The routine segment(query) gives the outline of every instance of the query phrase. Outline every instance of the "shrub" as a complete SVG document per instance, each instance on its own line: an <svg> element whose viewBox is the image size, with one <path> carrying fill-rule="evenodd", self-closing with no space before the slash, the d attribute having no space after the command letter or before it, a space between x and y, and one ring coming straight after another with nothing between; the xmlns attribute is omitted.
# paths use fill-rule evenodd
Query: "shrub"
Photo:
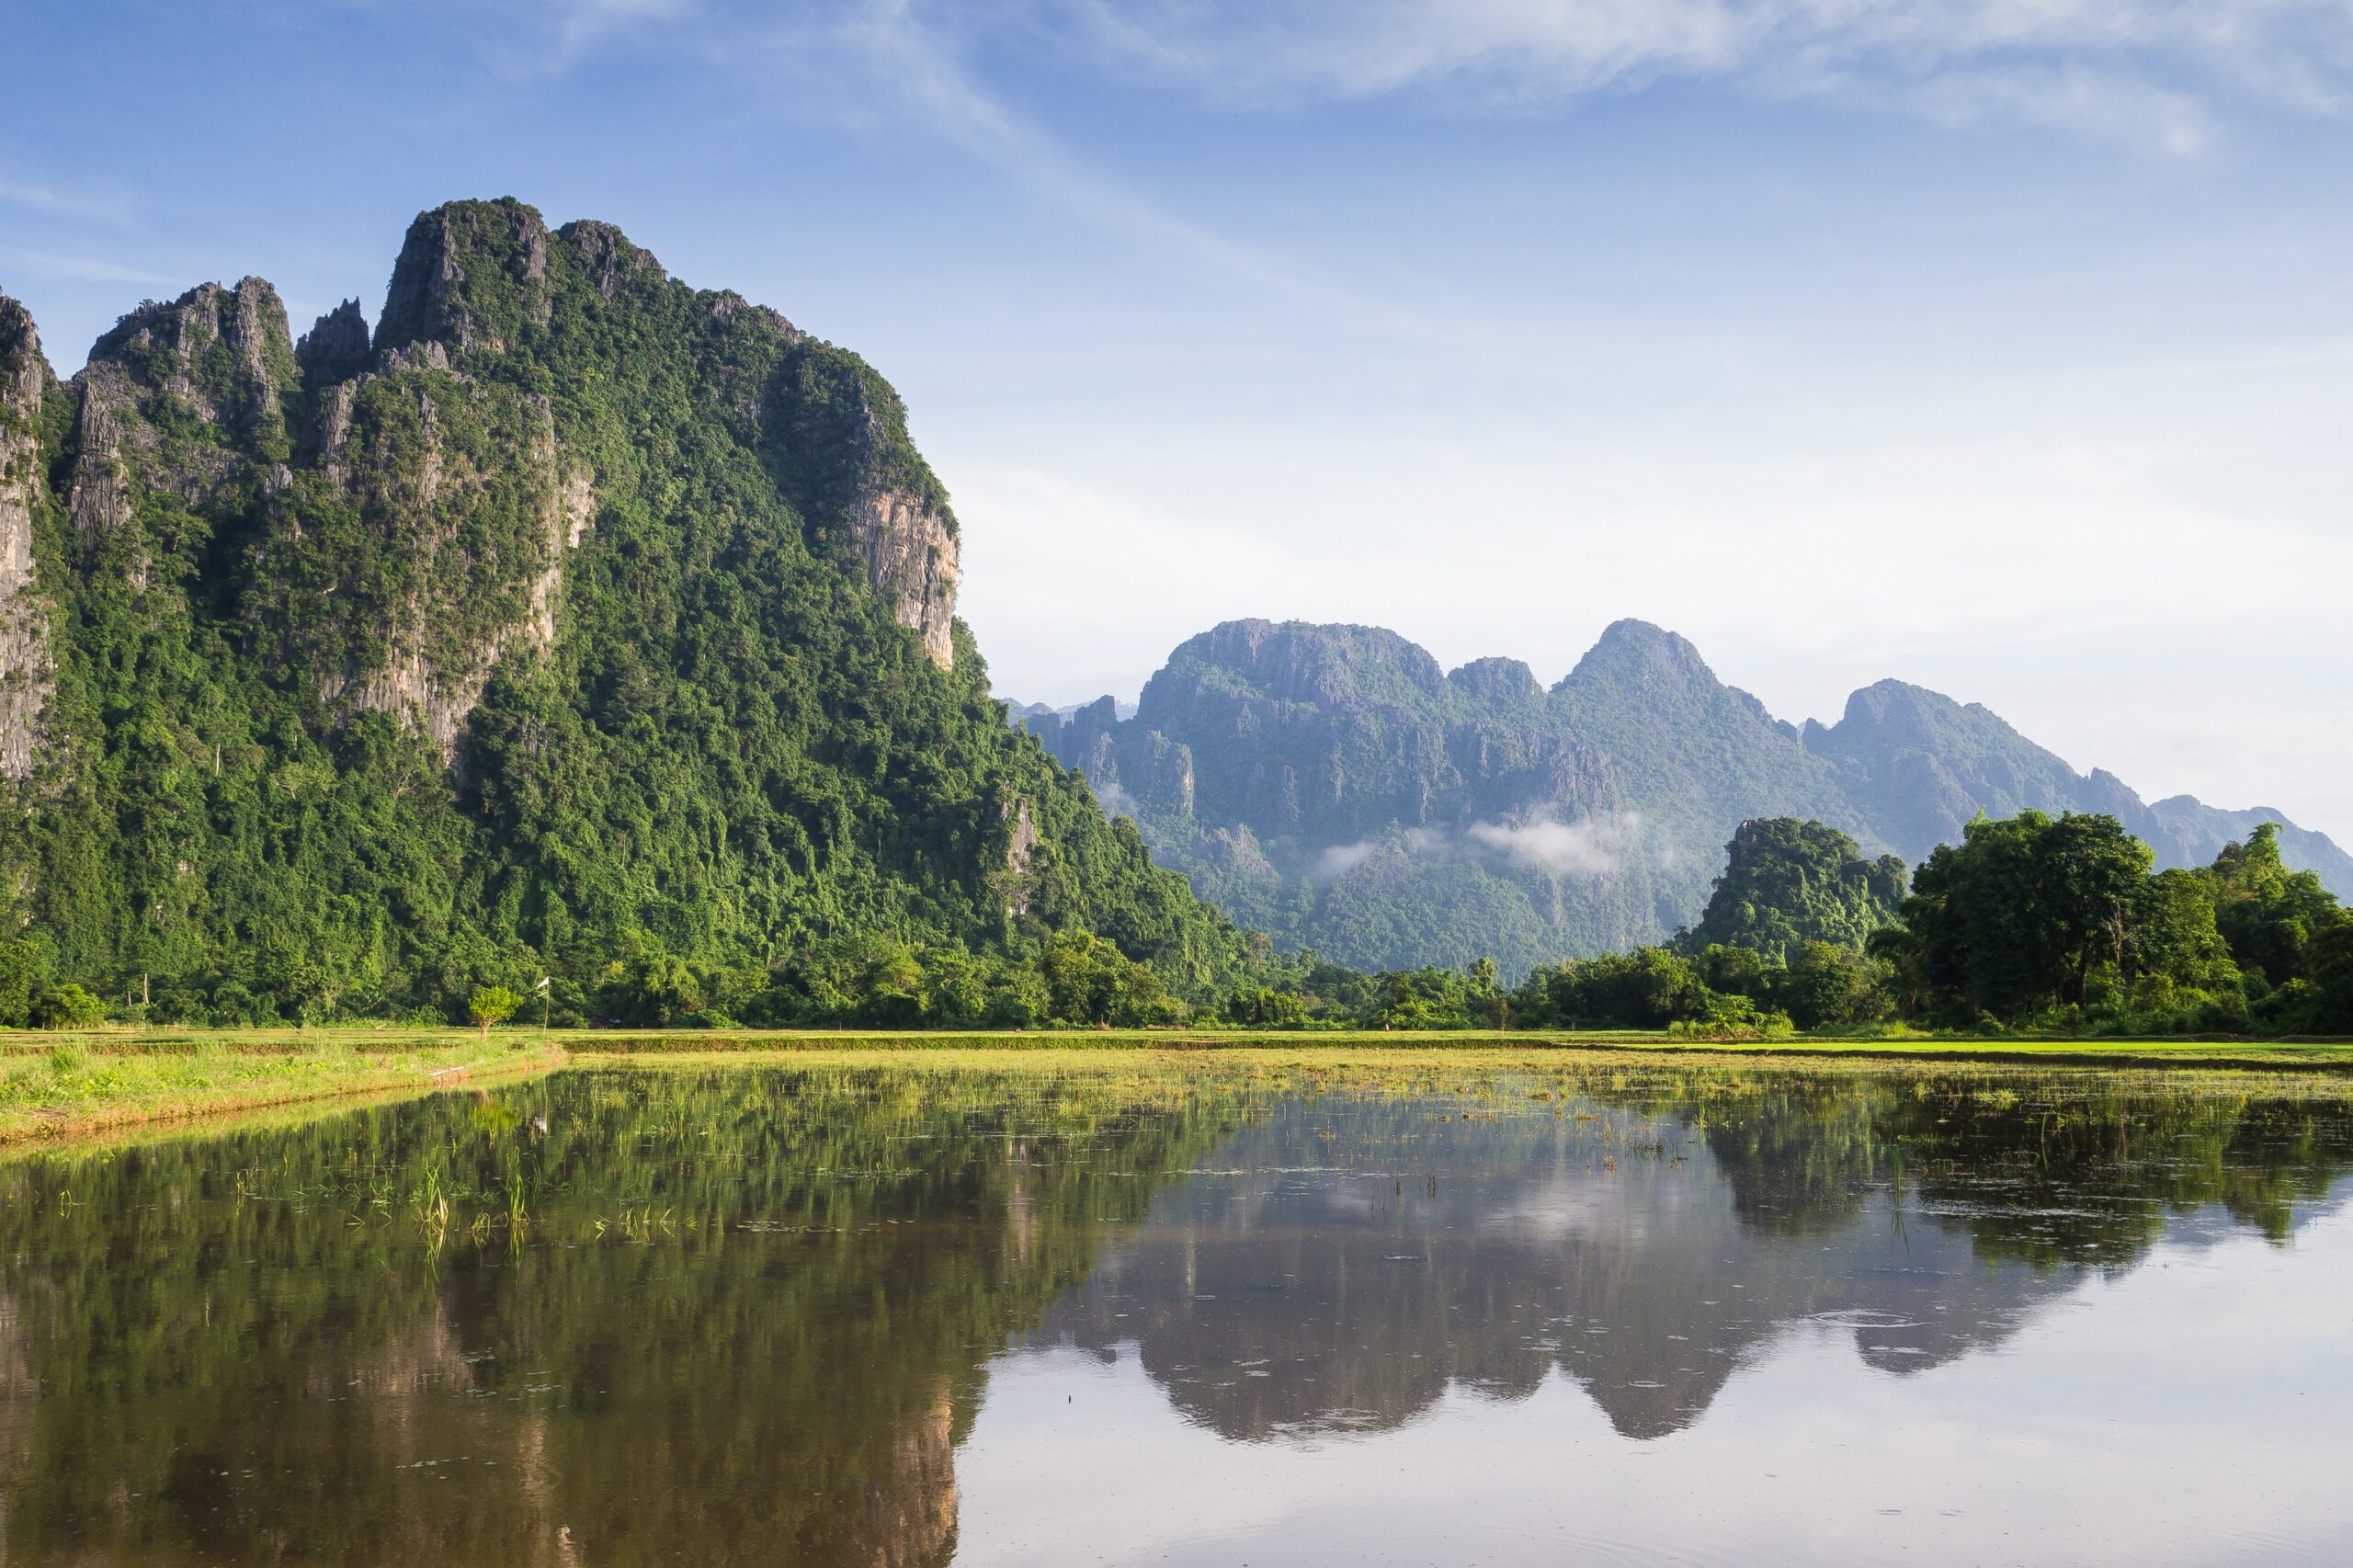
<svg viewBox="0 0 2353 1568"><path fill-rule="evenodd" d="M103 1020L105 1014L105 1005L76 983L68 983L46 988L36 997L29 1011L33 1028L48 1029L72 1029L90 1028Z"/></svg>

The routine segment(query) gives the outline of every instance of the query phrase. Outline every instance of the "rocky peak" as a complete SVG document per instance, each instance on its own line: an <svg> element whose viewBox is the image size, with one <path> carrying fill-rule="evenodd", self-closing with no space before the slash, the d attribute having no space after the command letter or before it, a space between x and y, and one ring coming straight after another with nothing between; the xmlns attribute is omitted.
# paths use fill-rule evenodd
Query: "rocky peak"
<svg viewBox="0 0 2353 1568"><path fill-rule="evenodd" d="M366 368L370 351L370 331L357 299L348 299L320 317L296 345L295 355L306 389L313 392L351 379Z"/></svg>
<svg viewBox="0 0 2353 1568"><path fill-rule="evenodd" d="M633 244L616 226L591 219L566 223L558 233L558 238L574 249L587 280L606 301L614 300L629 281L641 276L655 282L666 281L667 273L653 255Z"/></svg>
<svg viewBox="0 0 2353 1568"><path fill-rule="evenodd" d="M1387 628L1244 619L1225 622L1181 645L1145 687L1139 710L1147 724L1157 724L1157 710L1190 710L1193 692L1206 687L1250 697L1324 709L1345 709L1360 703L1383 702L1433 711L1443 703L1447 678L1436 659L1419 646Z"/></svg>
<svg viewBox="0 0 2353 1568"><path fill-rule="evenodd" d="M549 232L538 210L510 197L495 200L453 202L420 214L409 228L392 273L376 335L378 347L396 349L428 339L455 349L503 352L530 328L545 325L550 314Z"/></svg>
<svg viewBox="0 0 2353 1568"><path fill-rule="evenodd" d="M1448 674L1448 685L1472 701L1485 707L1517 708L1538 700L1543 692L1530 667L1521 660L1492 656L1472 661Z"/></svg>
<svg viewBox="0 0 2353 1568"><path fill-rule="evenodd" d="M1639 619L1623 619L1609 625L1563 681L1563 686L1579 687L1603 683L1714 688L1721 684L1694 644L1679 635Z"/></svg>
<svg viewBox="0 0 2353 1568"><path fill-rule="evenodd" d="M0 293L0 419L34 419L37 415L50 375L30 312L15 299Z"/></svg>
<svg viewBox="0 0 2353 1568"><path fill-rule="evenodd" d="M147 302L125 316L92 347L89 370L118 369L142 401L155 393L172 397L239 436L283 435L283 403L294 392L295 361L285 309L274 288L265 280L248 276L232 289L208 281L168 303Z"/></svg>

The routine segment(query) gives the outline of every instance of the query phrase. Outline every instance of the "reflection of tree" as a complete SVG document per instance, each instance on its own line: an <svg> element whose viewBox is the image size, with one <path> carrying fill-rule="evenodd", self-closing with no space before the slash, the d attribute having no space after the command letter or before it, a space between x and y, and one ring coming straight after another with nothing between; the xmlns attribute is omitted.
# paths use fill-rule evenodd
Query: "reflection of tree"
<svg viewBox="0 0 2353 1568"><path fill-rule="evenodd" d="M2085 1267L2129 1264L2163 1234L2165 1216L2214 1203L2268 1234L2284 1234L2294 1199L2325 1195L2351 1147L2339 1098L2263 1095L2202 1079L1844 1073L1752 1075L1701 1070L1587 1078L1561 1114L1461 1120L1461 1100L1325 1097L1259 1116L1215 1160L1220 1170L1163 1193L1136 1238L1113 1249L1083 1292L1053 1312L1045 1329L1102 1349L1132 1339L1144 1367L1188 1417L1236 1439L1393 1426L1425 1410L1451 1384L1508 1397L1528 1392L1556 1365L1589 1391L1621 1434L1654 1437L1696 1420L1738 1365L1797 1325L1828 1324L1882 1370L1916 1371L1998 1341L2040 1300L2071 1288Z"/></svg>
<svg viewBox="0 0 2353 1568"><path fill-rule="evenodd" d="M6 1544L29 1557L448 1562L747 1561L901 1565L946 1561L956 1538L952 1446L972 1414L986 1358L1086 1272L1107 1230L1141 1211L1150 1187L1221 1133L1223 1101L1111 1083L774 1073L574 1075L476 1101L449 1097L267 1133L159 1145L76 1163L31 1161L1 1169L0 1376L14 1357L41 1392L0 1412Z"/></svg>
<svg viewBox="0 0 2353 1568"><path fill-rule="evenodd" d="M895 1567L944 1561L955 1546L954 1454L994 1353L1032 1332L1105 1348L1130 1340L1180 1412L1225 1436L1265 1440L1402 1423L1455 1387L1517 1398L1557 1369L1586 1388L1620 1433L1649 1438L1695 1421L1738 1367L1797 1327L1826 1323L1880 1368L1908 1371L1996 1341L2085 1268L2129 1265L2177 1213L2215 1204L2271 1236L2330 1187L2349 1149L2342 1097L2243 1080L1631 1068L1441 1082L1423 1072L1381 1085L1231 1063L1190 1071L990 1074L909 1070L581 1074L278 1129L0 1165L0 1521L9 1551L33 1560L522 1562L770 1560Z"/></svg>

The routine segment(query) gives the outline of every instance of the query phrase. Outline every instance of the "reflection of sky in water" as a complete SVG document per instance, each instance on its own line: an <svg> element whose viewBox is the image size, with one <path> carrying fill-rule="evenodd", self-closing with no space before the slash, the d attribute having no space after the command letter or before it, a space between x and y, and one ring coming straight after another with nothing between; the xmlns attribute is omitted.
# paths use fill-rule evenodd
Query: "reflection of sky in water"
<svg viewBox="0 0 2353 1568"><path fill-rule="evenodd" d="M2353 1096L2315 1082L1972 1073L1754 1073L1606 1063L1455 1083L1437 1071L1321 1094L1245 1063L1018 1075L871 1069L574 1073L492 1091L0 1162L0 1553L11 1563L767 1563L823 1568L933 1568L944 1562L1547 1562L1563 1560L2220 1562L2343 1558L2353 1232Z"/></svg>
<svg viewBox="0 0 2353 1568"><path fill-rule="evenodd" d="M2211 1562L2345 1560L2353 1551L2353 1509L2340 1481L2353 1450L2353 1217L2329 1202L2300 1205L2290 1244L2265 1242L2210 1206L2171 1211L2153 1249L2111 1267L2020 1257L2018 1246L2150 1217L2150 1194L2090 1179L2048 1193L1990 1165L1905 1183L1900 1200L1871 1161L1839 1180L1790 1183L1786 1163L1722 1160L1699 1131L1619 1116L1611 1129L1514 1119L1434 1132L1421 1110L1330 1101L1245 1130L1189 1180L1157 1195L1145 1221L992 1372L982 1415L959 1453L961 1562L1392 1562L1623 1561Z"/></svg>

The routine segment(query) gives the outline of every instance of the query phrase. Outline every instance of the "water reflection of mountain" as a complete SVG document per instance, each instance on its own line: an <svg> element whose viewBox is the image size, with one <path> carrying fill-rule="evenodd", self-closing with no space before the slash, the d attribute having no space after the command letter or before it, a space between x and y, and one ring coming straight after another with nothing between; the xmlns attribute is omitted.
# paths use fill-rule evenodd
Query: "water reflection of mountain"
<svg viewBox="0 0 2353 1568"><path fill-rule="evenodd" d="M2186 1210L2283 1235L2344 1164L2343 1119L2326 1096L2123 1092L1997 1076L1578 1069L1479 1077L1467 1095L1437 1094L1434 1068L1382 1072L1413 1094L1316 1093L1303 1077L1239 1061L1185 1069L995 1074L915 1070L566 1074L540 1084L91 1155L0 1163L0 1545L10 1562L585 1563L767 1562L899 1568L946 1562L957 1547L956 1451L1007 1338L1064 1335L1098 1348L1131 1339L1179 1408L1221 1434L1253 1438L1397 1424L1459 1384L1508 1398L1564 1369L1632 1437L1656 1436L1695 1420L1739 1365L1798 1325L1823 1323L1898 1373L1994 1342L2087 1269L2126 1267Z"/></svg>
<svg viewBox="0 0 2353 1568"><path fill-rule="evenodd" d="M2091 1269L2128 1267L2181 1214L2215 1202L2275 1236L2294 1221L2296 1198L2323 1194L2344 1158L2341 1124L2245 1101L2016 1103L2017 1095L1847 1078L1710 1100L1674 1089L1562 1105L1557 1115L1463 1113L1460 1099L1290 1101L1239 1133L1190 1181L1160 1193L1137 1236L1112 1248L1083 1289L1053 1309L1040 1333L1104 1351L1127 1341L1183 1414L1228 1437L1253 1439L1396 1426L1429 1407L1450 1384L1508 1399L1527 1395L1556 1367L1586 1390L1623 1436L1655 1438L1695 1422L1735 1370L1782 1335L1812 1326L1846 1335L1870 1366L1902 1376L1995 1344Z"/></svg>
<svg viewBox="0 0 2353 1568"><path fill-rule="evenodd" d="M0 1550L11 1562L153 1562L300 1561L459 1564L780 1562L900 1568L947 1562L957 1541L953 1455L993 1353L1090 1268L1102 1236L1221 1135L1217 1104L1167 1094L1155 1109L1121 1087L921 1079L911 1074L574 1075L476 1101L452 1096L277 1131L0 1168Z"/></svg>

